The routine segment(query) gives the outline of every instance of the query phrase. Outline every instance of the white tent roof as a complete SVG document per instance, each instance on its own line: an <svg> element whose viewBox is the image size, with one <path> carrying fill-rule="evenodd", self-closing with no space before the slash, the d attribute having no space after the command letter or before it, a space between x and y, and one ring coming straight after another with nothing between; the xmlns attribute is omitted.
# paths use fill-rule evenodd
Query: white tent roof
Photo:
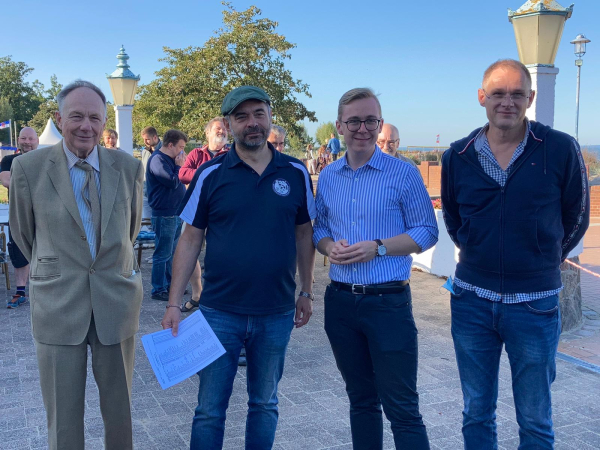
<svg viewBox="0 0 600 450"><path fill-rule="evenodd" d="M49 118L46 126L43 132L39 138L39 147L42 147L54 145L62 140L62 135L60 134L51 118Z"/></svg>

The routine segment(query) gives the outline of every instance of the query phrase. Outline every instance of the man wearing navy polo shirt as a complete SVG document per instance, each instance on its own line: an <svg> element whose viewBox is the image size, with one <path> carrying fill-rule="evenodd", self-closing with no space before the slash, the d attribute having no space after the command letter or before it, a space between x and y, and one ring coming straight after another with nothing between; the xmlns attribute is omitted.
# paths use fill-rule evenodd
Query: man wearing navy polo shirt
<svg viewBox="0 0 600 450"><path fill-rule="evenodd" d="M438 230L432 205L418 170L408 163L383 153L375 144L383 123L379 101L371 89L360 88L347 91L340 99L336 124L339 134L343 135L348 149L345 156L327 166L320 175L316 203L317 213L313 240L319 252L329 257L331 283L325 292L325 328L339 369L344 379L350 402L350 420L354 450L383 449L383 429L381 405L390 421L396 448L416 450L429 449L427 434L419 411L416 387L417 369L417 331L413 317L409 281L412 259L410 254L427 250L437 242Z"/></svg>
<svg viewBox="0 0 600 450"><path fill-rule="evenodd" d="M200 372L198 402L192 428L191 449L222 449L227 404L231 395L241 347L246 347L248 392L249 396L245 446L249 449L270 449L273 444L278 417L277 385L282 376L286 351L292 328L306 325L312 313L312 284L315 252L312 243L312 225L315 209L310 178L303 164L298 160L275 150L267 141L271 123L270 99L263 90L252 86L243 86L232 91L225 97L221 109L227 129L234 139L234 144L229 152L211 160L197 170L180 208L180 216L187 224L175 254L169 303L162 324L176 335L180 318L179 304L206 235L205 279L200 301L200 309L226 350L225 354ZM295 302L295 265L297 264L301 291Z"/></svg>

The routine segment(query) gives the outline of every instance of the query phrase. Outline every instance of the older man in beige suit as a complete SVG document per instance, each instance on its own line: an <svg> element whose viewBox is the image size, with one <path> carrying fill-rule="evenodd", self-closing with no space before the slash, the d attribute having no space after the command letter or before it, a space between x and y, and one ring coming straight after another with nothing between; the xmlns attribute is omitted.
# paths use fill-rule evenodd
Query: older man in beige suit
<svg viewBox="0 0 600 450"><path fill-rule="evenodd" d="M10 189L10 228L15 241L31 264L30 293L33 335L35 339L43 398L48 420L49 449L84 449L84 402L88 345L92 352L92 365L100 396L100 407L105 427L105 449L132 449L132 432L130 404L134 354L134 335L137 330L142 296L142 281L133 250L133 242L139 230L141 216L143 170L140 162L123 152L107 149L98 145L106 120L106 100L100 89L88 82L78 80L65 87L57 97L59 108L56 117L64 139L56 145L23 155L13 162Z"/></svg>

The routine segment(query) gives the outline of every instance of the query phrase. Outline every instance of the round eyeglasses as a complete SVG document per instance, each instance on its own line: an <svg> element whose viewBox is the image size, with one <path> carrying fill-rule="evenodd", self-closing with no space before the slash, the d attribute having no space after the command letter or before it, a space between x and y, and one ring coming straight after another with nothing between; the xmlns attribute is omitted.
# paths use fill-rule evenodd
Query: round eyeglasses
<svg viewBox="0 0 600 450"><path fill-rule="evenodd" d="M365 124L366 130L371 131L376 130L379 126L381 119L372 119L362 120L353 119L342 122L345 123L349 131L354 132L358 131L361 127L361 124Z"/></svg>

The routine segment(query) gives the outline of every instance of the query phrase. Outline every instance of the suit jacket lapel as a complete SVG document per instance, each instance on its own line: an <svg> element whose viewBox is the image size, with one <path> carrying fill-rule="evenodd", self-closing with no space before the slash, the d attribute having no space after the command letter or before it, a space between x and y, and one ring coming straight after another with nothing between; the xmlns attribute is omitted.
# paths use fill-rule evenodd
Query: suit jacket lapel
<svg viewBox="0 0 600 450"><path fill-rule="evenodd" d="M107 149L98 145L99 158L100 164L101 196L101 239L107 228L108 224L113 208L120 179L120 172L113 167L115 161Z"/></svg>
<svg viewBox="0 0 600 450"><path fill-rule="evenodd" d="M66 157L64 153L62 140L52 148L49 158L49 165L48 174L54 187L66 208L83 232L84 228L74 194Z"/></svg>

